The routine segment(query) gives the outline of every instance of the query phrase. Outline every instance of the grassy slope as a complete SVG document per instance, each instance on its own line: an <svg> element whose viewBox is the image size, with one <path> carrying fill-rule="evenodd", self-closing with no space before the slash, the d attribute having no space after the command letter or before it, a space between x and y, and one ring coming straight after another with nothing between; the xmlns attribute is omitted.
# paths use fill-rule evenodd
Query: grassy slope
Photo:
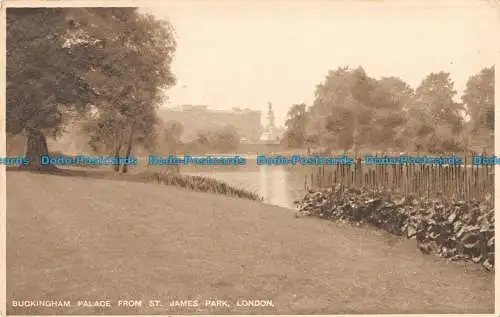
<svg viewBox="0 0 500 317"><path fill-rule="evenodd" d="M7 287L8 303L13 299L64 299L77 300L126 299L159 300L199 298L239 299L252 298L274 300L275 308L248 309L236 308L212 310L200 309L169 310L145 307L137 310L119 308L114 305L111 309L87 309L75 307L68 309L9 309L9 313L34 314L76 314L233 313L283 314L342 313L492 313L494 306L494 276L481 271L478 267L423 255L415 248L413 241L397 240L382 232L367 228L334 225L326 221L309 218L297 219L287 210L253 201L192 192L172 187L123 181L100 180L32 174L24 172L8 172L7 179Z"/></svg>

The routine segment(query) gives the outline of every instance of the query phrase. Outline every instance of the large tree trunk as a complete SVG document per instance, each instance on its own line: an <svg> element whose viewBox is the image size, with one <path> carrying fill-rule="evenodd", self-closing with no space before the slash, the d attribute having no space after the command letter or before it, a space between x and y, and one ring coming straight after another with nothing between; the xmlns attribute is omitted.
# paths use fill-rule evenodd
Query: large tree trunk
<svg viewBox="0 0 500 317"><path fill-rule="evenodd" d="M42 165L41 157L49 155L46 137L41 131L37 130L30 130L28 133L27 139L26 156L29 160L29 164L23 167L32 170L58 170L55 166L50 164L46 165Z"/></svg>
<svg viewBox="0 0 500 317"><path fill-rule="evenodd" d="M131 132L130 133L128 142L127 147L126 156L124 156L128 158L131 154L133 145L133 140L135 132L135 123L134 123L131 128ZM127 173L128 169L128 165L126 164L124 164L122 170L123 173Z"/></svg>
<svg viewBox="0 0 500 317"><path fill-rule="evenodd" d="M117 145L116 144L115 150L114 157L116 161L115 160L114 169L115 172L119 172L120 168L120 164L119 160L121 148L122 146L122 142L121 138L120 138Z"/></svg>
<svg viewBox="0 0 500 317"><path fill-rule="evenodd" d="M120 169L120 164L119 160L120 152L122 147L123 133L121 129L120 130L117 122L115 125L115 150L113 156L116 160L114 165L113 168L116 173L119 173Z"/></svg>

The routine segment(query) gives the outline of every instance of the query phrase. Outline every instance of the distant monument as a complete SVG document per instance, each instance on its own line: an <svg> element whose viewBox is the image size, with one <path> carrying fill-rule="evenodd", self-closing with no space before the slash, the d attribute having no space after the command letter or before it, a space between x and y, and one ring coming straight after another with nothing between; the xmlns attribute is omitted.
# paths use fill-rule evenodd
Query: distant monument
<svg viewBox="0 0 500 317"><path fill-rule="evenodd" d="M283 133L282 129L277 128L275 125L275 118L274 113L271 102L268 102L268 110L266 120L267 118L267 122L264 129L263 133L261 137L261 141L268 143L279 143L281 137Z"/></svg>

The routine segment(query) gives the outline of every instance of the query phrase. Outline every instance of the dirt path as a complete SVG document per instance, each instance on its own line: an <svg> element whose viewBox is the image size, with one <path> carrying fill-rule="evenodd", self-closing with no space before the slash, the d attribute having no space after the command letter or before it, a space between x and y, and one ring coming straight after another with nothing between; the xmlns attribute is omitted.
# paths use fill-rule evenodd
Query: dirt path
<svg viewBox="0 0 500 317"><path fill-rule="evenodd" d="M9 314L196 314L200 313L245 314L448 313L494 313L494 276L476 267L420 254L413 241L397 240L375 229L335 225L323 220L308 218L295 219L287 210L251 201L193 192L161 185L32 174L24 172L7 172L7 289ZM18 308L10 306L13 300L72 300L71 308ZM236 300L263 299L273 301L274 307L260 308L236 307ZM106 300L111 300L111 308L87 308L76 305L78 300ZM169 301L176 300L199 300L199 308L167 308ZM117 307L116 300L142 300L142 307L136 309ZM205 299L228 300L229 308L205 308ZM164 307L148 307L149 300L160 300Z"/></svg>

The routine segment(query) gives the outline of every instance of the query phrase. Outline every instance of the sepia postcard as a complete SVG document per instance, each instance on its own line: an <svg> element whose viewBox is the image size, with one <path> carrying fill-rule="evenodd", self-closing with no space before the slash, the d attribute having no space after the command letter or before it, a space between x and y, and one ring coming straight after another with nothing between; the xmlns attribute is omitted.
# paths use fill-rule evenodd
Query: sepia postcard
<svg viewBox="0 0 500 317"><path fill-rule="evenodd" d="M266 315L475 314L495 315L495 180L500 159L495 153L495 64L500 52L498 2L477 0L437 1L367 1L230 0L104 1L2 1L3 89L0 166L2 275L0 315Z"/></svg>

